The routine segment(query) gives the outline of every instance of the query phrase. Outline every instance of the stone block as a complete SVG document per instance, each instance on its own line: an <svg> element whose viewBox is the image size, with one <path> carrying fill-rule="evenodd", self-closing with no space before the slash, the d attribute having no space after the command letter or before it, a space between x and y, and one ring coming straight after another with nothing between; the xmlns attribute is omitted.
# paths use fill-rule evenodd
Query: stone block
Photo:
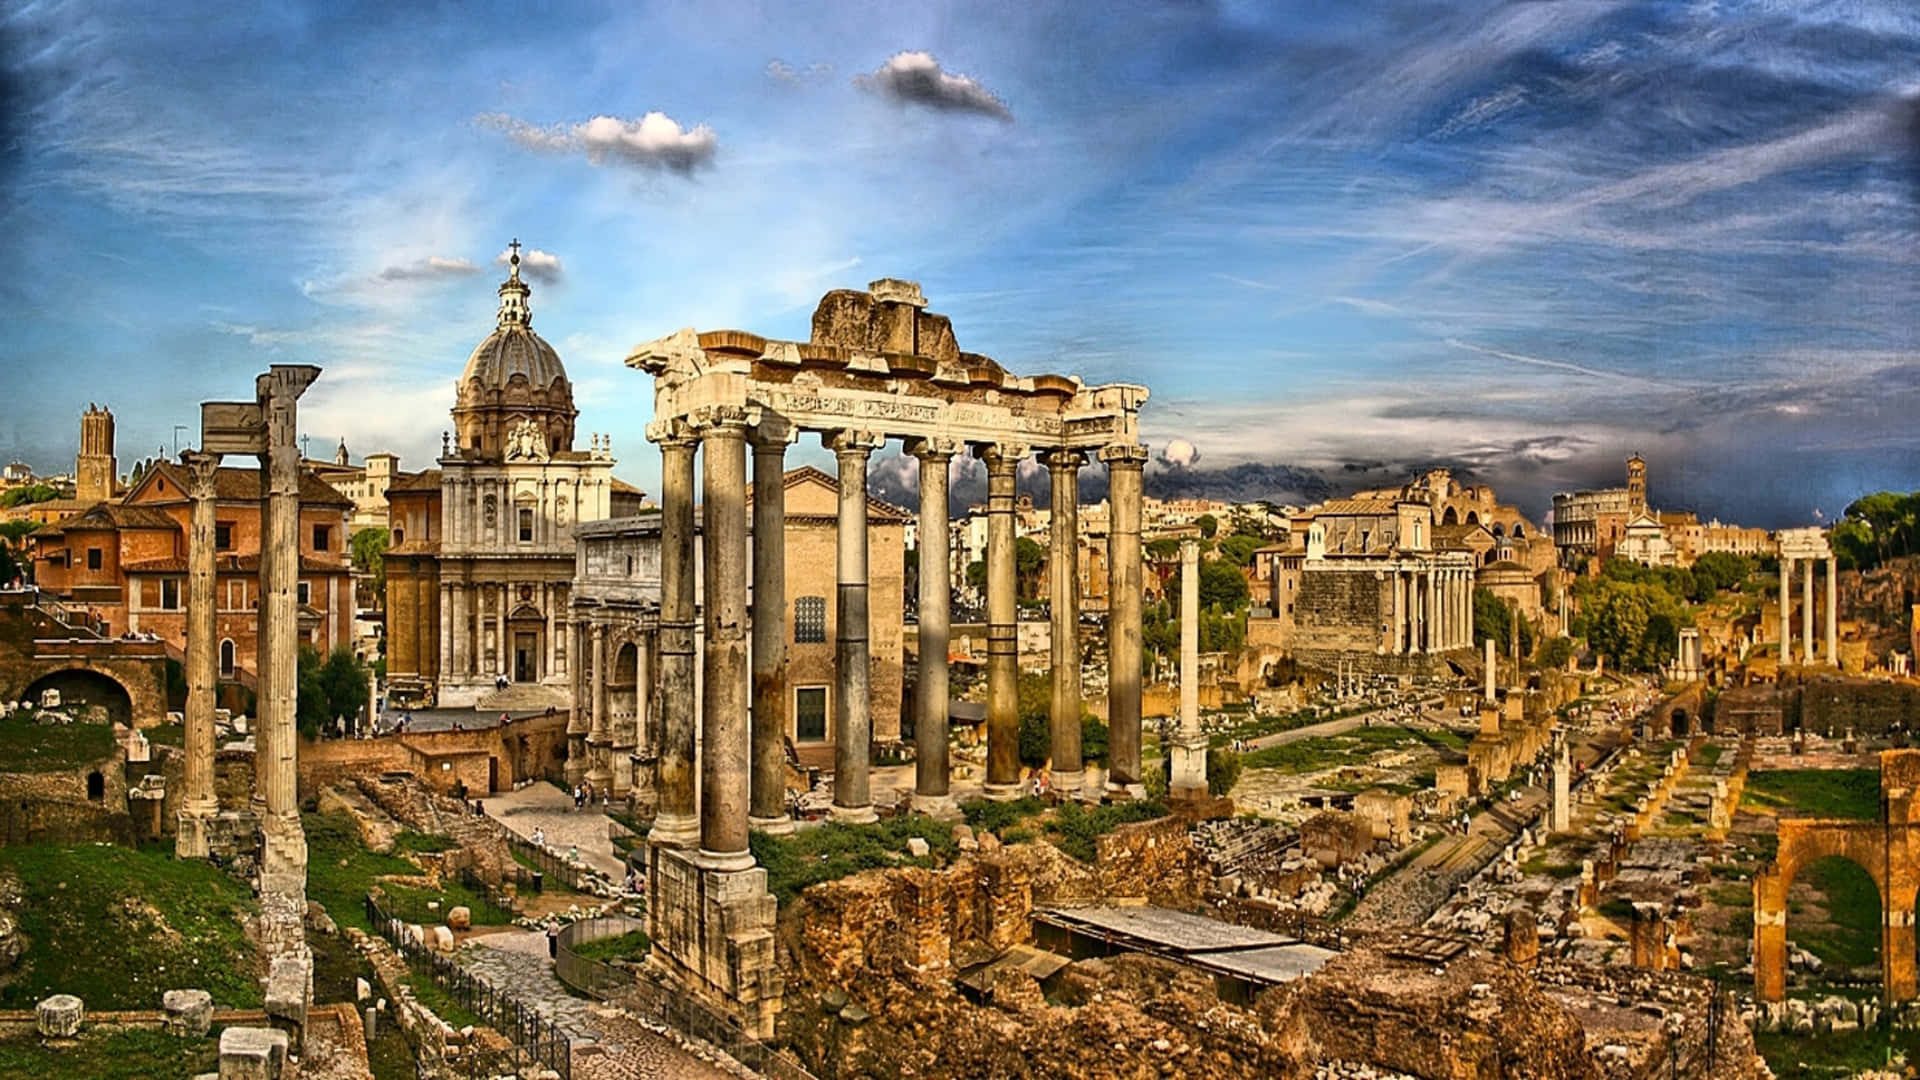
<svg viewBox="0 0 1920 1080"><path fill-rule="evenodd" d="M918 837L910 837L907 843L909 854L915 857L924 857L930 854L930 845L925 839Z"/></svg>
<svg viewBox="0 0 1920 1080"><path fill-rule="evenodd" d="M451 929L457 931L464 931L471 928L471 913L469 908L465 906L455 906L447 912L447 926Z"/></svg>
<svg viewBox="0 0 1920 1080"><path fill-rule="evenodd" d="M304 1028L310 1003L310 991L312 980L312 961L310 957L284 955L275 958L270 965L265 997L265 1010L277 1029L295 1034Z"/></svg>
<svg viewBox="0 0 1920 1080"><path fill-rule="evenodd" d="M66 994L56 994L39 1002L36 1007L36 1029L42 1038L70 1038L77 1035L84 1016L84 1004L77 996Z"/></svg>
<svg viewBox="0 0 1920 1080"><path fill-rule="evenodd" d="M210 1029L213 1004L209 991L195 989L168 990L163 997L166 1030L172 1034L191 1037L204 1037Z"/></svg>
<svg viewBox="0 0 1920 1080"><path fill-rule="evenodd" d="M430 929L430 947L439 952L450 953L455 950L455 939L452 931L449 927L442 925L436 925Z"/></svg>
<svg viewBox="0 0 1920 1080"><path fill-rule="evenodd" d="M229 1027L223 1030L220 1040L218 1080L280 1080L288 1054L289 1042L285 1032L267 1028Z"/></svg>

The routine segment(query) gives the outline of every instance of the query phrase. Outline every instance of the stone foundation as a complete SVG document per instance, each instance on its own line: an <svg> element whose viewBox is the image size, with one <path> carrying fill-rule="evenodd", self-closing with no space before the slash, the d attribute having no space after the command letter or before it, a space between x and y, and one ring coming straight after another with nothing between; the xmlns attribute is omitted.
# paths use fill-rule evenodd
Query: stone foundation
<svg viewBox="0 0 1920 1080"><path fill-rule="evenodd" d="M776 966L774 940L778 904L767 890L765 869L719 870L705 866L699 854L656 845L649 867L649 931L653 944L650 960L669 977L673 985L687 987L728 1015L737 1018L746 1034L762 1039L772 1038L782 1002L785 981Z"/></svg>

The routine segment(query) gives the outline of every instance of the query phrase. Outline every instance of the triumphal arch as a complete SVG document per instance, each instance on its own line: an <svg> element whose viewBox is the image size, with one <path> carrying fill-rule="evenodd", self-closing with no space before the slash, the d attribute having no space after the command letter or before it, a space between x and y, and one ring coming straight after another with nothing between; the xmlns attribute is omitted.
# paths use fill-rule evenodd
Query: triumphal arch
<svg viewBox="0 0 1920 1080"><path fill-rule="evenodd" d="M1057 791L1091 799L1081 768L1077 548L1078 471L1094 453L1109 466L1113 592L1109 629L1110 792L1120 798L1140 795L1141 501L1146 448L1138 440L1138 411L1148 391L1128 383L1091 387L1064 375L1015 376L985 355L961 352L947 317L930 313L917 283L883 278L864 291L834 290L821 299L805 342L774 340L740 330L683 331L634 348L626 363L655 377L655 418L647 433L663 453L660 631L659 812L650 835L653 954L671 977L728 1009L754 1035L770 1036L782 993L773 957L775 903L748 847L749 830L789 828L784 802L785 648L790 614L783 581L784 454L801 432L816 432L838 460L834 816L848 823L872 821L867 594L867 477L870 454L896 437L920 463L916 810L952 813L948 774L949 466L955 454L971 451L988 469L988 796L1010 799L1019 793L1014 512L1016 469L1031 454L1047 465L1052 481L1051 583L1053 652L1051 745ZM694 451L702 450L703 620L700 717L694 716ZM751 553L747 525L748 447L753 457Z"/></svg>
<svg viewBox="0 0 1920 1080"><path fill-rule="evenodd" d="M1916 995L1915 906L1920 893L1920 817L1915 814L1916 785L1920 785L1920 749L1881 752L1881 820L1782 819L1778 826L1778 848L1774 862L1753 878L1755 998L1763 1002L1782 1002L1786 994L1788 892L1797 873L1808 864L1826 857L1843 857L1864 869L1875 882L1881 902L1883 999L1888 1003L1911 1001Z"/></svg>

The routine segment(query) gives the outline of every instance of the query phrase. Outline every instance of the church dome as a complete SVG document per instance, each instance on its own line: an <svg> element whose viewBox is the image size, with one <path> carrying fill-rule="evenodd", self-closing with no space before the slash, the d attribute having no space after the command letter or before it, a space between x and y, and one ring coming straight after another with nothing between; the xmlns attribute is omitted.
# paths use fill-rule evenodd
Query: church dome
<svg viewBox="0 0 1920 1080"><path fill-rule="evenodd" d="M531 329L530 288L521 278L517 240L511 247L509 278L499 286L500 303L495 330L473 351L457 384L456 404L453 412L460 456L496 460L502 457L508 431L529 420L540 429L549 452L570 451L576 414L570 385L556 350Z"/></svg>

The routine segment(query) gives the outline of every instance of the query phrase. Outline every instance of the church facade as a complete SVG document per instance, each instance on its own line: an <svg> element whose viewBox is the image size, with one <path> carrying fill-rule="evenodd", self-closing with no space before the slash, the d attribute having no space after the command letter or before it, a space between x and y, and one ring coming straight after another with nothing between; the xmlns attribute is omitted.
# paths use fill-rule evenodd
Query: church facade
<svg viewBox="0 0 1920 1080"><path fill-rule="evenodd" d="M417 696L447 707L483 706L506 708L570 707L574 657L567 631L577 523L609 518L617 504L637 504L639 492L615 480L609 441L593 435L586 450L574 449L576 410L570 383L555 349L531 329L530 288L521 278L517 246L502 286L495 330L473 351L456 386L453 434L445 439L437 469L396 479L389 493L393 526L387 581L390 686L400 697Z"/></svg>

